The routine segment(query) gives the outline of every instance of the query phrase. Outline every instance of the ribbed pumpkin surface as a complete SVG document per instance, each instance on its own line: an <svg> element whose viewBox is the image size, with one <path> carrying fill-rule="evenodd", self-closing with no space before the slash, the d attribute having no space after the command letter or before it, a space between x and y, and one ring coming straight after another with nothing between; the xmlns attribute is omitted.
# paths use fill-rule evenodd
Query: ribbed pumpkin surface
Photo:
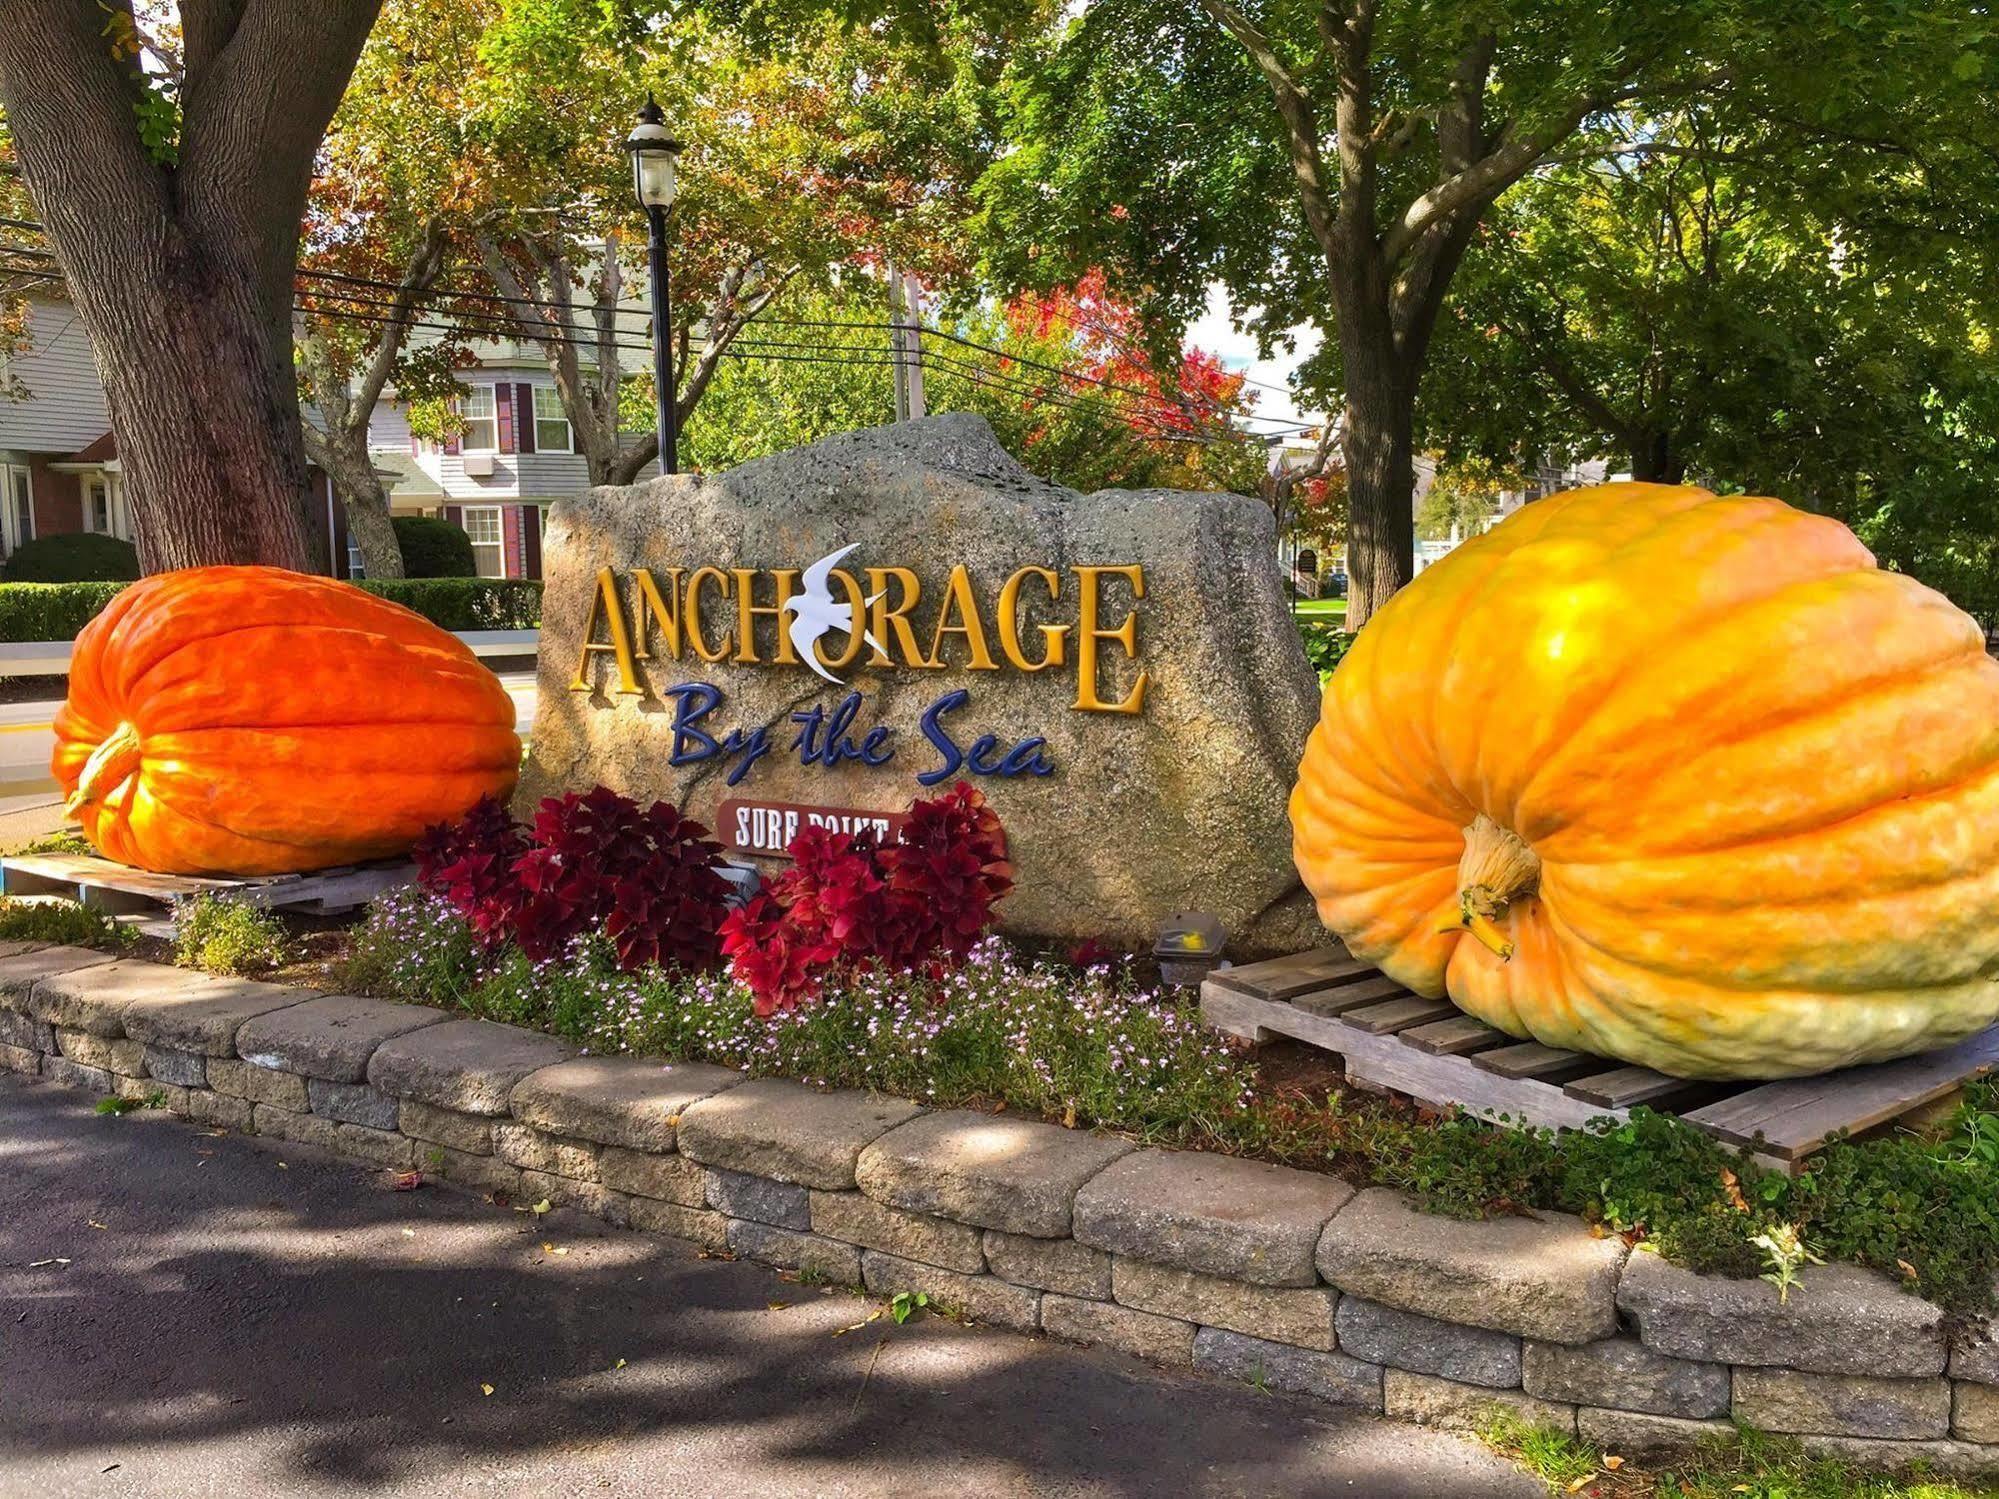
<svg viewBox="0 0 1999 1499"><path fill-rule="evenodd" d="M512 701L499 682L462 643L410 610L334 580L260 567L212 567L150 576L123 592L77 637L67 700L56 719L52 768L93 846L111 859L158 872L244 875L304 871L401 853L429 824L457 817L487 792L505 797L516 782L520 749Z"/></svg>
<svg viewBox="0 0 1999 1499"><path fill-rule="evenodd" d="M1624 484L1568 492L1534 503L1425 571L1368 624L1329 684L1291 802L1295 860L1326 924L1359 956L1424 995L1443 996L1504 1031L1689 1076L1778 1078L1904 1055L1970 1035L1999 1017L1999 677L1976 622L1915 580L1884 571L1844 526L1764 498L1718 498L1698 488Z"/></svg>

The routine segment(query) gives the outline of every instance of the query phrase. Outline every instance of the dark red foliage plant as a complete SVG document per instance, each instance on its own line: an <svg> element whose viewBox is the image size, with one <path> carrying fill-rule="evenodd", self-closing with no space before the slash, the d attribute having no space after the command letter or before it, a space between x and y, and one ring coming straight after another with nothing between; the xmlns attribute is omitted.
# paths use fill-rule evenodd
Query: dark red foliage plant
<svg viewBox="0 0 1999 1499"><path fill-rule="evenodd" d="M489 948L512 943L533 961L558 956L577 936L600 929L613 941L621 966L629 969L651 964L698 968L715 962L729 887L718 871L720 851L705 827L663 801L647 807L601 786L586 793L547 798L540 804L531 830L520 828L497 803L483 802L459 824L431 830L417 849L420 881L449 899Z"/></svg>
<svg viewBox="0 0 1999 1499"><path fill-rule="evenodd" d="M880 846L871 833L844 839L820 829L805 829L790 844L791 865L748 905L730 914L723 927L723 949L734 976L751 990L758 1013L766 1015L817 997L826 979L837 970L876 966L898 971L960 963L991 921L993 907L1013 886L1000 820L977 790L962 781L938 799L914 802L895 843Z"/></svg>

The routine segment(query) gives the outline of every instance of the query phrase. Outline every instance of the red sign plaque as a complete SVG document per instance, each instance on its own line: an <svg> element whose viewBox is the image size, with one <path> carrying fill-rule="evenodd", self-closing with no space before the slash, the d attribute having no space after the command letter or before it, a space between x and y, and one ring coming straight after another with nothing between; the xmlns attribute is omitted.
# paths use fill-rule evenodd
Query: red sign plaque
<svg viewBox="0 0 1999 1499"><path fill-rule="evenodd" d="M759 857L783 858L792 839L807 828L822 828L836 835L850 835L872 830L883 844L895 839L907 814L750 799L728 799L719 804L716 836L728 852Z"/></svg>

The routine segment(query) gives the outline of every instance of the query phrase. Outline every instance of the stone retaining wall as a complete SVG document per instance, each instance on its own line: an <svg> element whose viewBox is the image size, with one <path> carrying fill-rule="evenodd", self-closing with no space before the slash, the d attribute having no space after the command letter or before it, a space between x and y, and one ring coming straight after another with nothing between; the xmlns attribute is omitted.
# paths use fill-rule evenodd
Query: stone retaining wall
<svg viewBox="0 0 1999 1499"><path fill-rule="evenodd" d="M1405 1419L1468 1427L1500 1407L1635 1457L1674 1448L1742 1421L1871 1466L1923 1461L1952 1475L1999 1473L1999 1346L1980 1336L1951 1348L1942 1312L1869 1271L1815 1266L1784 1305L1767 1284L1694 1275L1554 1214L1472 1224L1421 1214L1392 1192L1246 1160L1153 1148L1028 1120L755 1079L724 1068L585 1057L552 1037L402 1004L208 976L81 949L0 944L0 1068L150 1102L207 1123L321 1146L373 1164L540 1200L883 1295L915 1289L980 1321L1087 1343Z"/></svg>

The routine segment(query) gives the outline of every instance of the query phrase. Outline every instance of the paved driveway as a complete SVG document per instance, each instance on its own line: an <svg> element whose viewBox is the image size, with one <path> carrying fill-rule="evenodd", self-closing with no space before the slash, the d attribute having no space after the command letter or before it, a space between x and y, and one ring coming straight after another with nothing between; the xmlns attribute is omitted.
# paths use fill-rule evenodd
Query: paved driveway
<svg viewBox="0 0 1999 1499"><path fill-rule="evenodd" d="M1541 1496L1544 1488L1467 1441L1359 1416L1344 1416L1196 1376L1167 1375L1125 1358L927 1318L855 1329L872 1304L559 1212L539 1220L445 1188L394 1193L387 1176L289 1144L220 1136L155 1113L106 1118L54 1086L0 1075L0 1495L495 1495L1172 1495Z"/></svg>

